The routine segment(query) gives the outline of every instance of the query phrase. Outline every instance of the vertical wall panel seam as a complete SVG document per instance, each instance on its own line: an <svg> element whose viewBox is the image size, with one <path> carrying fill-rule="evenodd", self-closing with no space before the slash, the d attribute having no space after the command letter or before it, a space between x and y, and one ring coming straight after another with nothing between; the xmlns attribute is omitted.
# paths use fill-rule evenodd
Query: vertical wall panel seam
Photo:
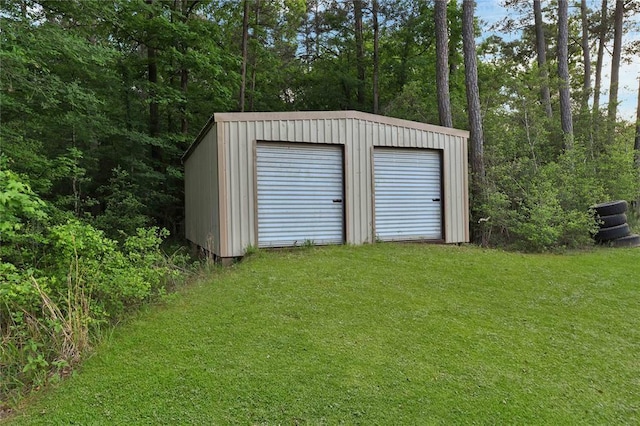
<svg viewBox="0 0 640 426"><path fill-rule="evenodd" d="M259 236L258 221L258 194L257 157L257 150L258 138L252 142L252 165L253 187L253 221L250 225L253 229L253 238L251 243L255 248L259 247L259 241L258 234Z"/></svg>
<svg viewBox="0 0 640 426"><path fill-rule="evenodd" d="M353 242L353 228L352 221L355 217L352 212L353 204L351 201L353 192L354 185L349 181L349 171L352 169L351 164L352 160L351 146L348 144L342 144L343 154L342 160L343 184L343 211L345 215L343 219L344 223L344 241L349 244Z"/></svg>
<svg viewBox="0 0 640 426"><path fill-rule="evenodd" d="M229 213L229 221L230 219L232 237L230 242L231 252L235 254L237 251L237 246L242 238L240 222L242 217L237 213L240 207L240 191L233 190L237 188L241 189L241 171L238 166L240 158L240 146L242 142L242 129L245 122L241 121L232 123L234 131L229 134L229 145L228 155L229 165L228 165L231 178L229 181L230 186L229 189L231 211Z"/></svg>
<svg viewBox="0 0 640 426"><path fill-rule="evenodd" d="M219 214L218 220L219 224L219 236L214 236L214 238L220 238L220 257L228 257L228 233L226 228L227 222L227 206L228 202L227 197L226 160L225 149L226 144L225 139L226 130L225 129L226 123L220 123L217 131L218 157L218 177L219 187L218 196L219 200L218 204Z"/></svg>
<svg viewBox="0 0 640 426"><path fill-rule="evenodd" d="M466 225L464 232L465 232L465 239L468 243L470 240L470 217L469 194L468 171L468 165L466 153L468 152L468 138L462 138L463 161L460 163L463 168L463 174L464 208L465 225Z"/></svg>

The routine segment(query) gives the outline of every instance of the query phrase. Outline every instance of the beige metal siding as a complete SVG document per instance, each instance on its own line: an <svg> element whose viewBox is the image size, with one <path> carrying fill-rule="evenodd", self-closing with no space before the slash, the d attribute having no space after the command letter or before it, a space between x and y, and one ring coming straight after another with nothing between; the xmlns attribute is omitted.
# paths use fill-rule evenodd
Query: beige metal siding
<svg viewBox="0 0 640 426"><path fill-rule="evenodd" d="M372 142L366 141L374 146L441 149L443 153L443 189L444 215L444 238L446 243L469 242L468 221L467 157L467 136L444 133L447 129L443 129L439 132L417 129L409 127L382 123L371 123L374 128Z"/></svg>
<svg viewBox="0 0 640 426"><path fill-rule="evenodd" d="M219 201L218 184L218 153L216 141L216 125L206 134L185 162L185 218L186 238L200 246L217 254L220 253Z"/></svg>
<svg viewBox="0 0 640 426"><path fill-rule="evenodd" d="M444 158L443 166L446 196L445 197L445 238L446 242L468 242L469 238L468 215L469 211L467 177L467 143L465 138L455 138L457 143L449 143L449 156ZM460 223L460 227L455 225Z"/></svg>
<svg viewBox="0 0 640 426"><path fill-rule="evenodd" d="M206 168L212 180L219 182L220 216L219 243L216 254L222 257L242 256L249 245L257 245L256 228L255 147L258 141L318 143L344 145L345 207L345 237L348 244L359 244L376 241L373 232L373 181L372 150L374 146L426 148L443 150L443 164L444 240L448 243L468 242L469 238L468 224L467 147L468 132L464 131L352 111L328 112L256 113L224 113L215 115L215 124L194 148L190 149L185 168ZM199 156L200 146L209 140L211 133L218 136L219 171L214 170L215 163L191 162L194 156ZM187 238L199 244L203 237L196 235L204 226L197 229L187 220ZM198 204L198 211L217 207L211 200L208 205ZM191 198L187 202L187 209L200 202ZM203 176L206 172L196 171L197 176Z"/></svg>

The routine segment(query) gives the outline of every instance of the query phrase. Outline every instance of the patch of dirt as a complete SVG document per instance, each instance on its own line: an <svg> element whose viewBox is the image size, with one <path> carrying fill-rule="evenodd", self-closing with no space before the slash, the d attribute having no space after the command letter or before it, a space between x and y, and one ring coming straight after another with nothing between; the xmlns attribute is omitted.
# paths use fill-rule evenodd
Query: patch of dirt
<svg viewBox="0 0 640 426"><path fill-rule="evenodd" d="M14 410L10 408L0 406L0 421L1 421L10 417L14 414Z"/></svg>

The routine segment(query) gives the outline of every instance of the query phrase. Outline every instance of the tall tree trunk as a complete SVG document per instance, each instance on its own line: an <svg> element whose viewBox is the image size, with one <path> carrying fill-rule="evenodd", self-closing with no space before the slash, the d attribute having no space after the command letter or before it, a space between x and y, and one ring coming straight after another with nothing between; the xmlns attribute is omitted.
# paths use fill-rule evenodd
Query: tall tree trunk
<svg viewBox="0 0 640 426"><path fill-rule="evenodd" d="M611 73L608 109L608 130L607 134L610 142L612 142L614 137L615 125L617 114L618 97L619 75L619 71L621 59L622 43L622 31L624 11L624 0L617 0L614 16L614 43L612 55Z"/></svg>
<svg viewBox="0 0 640 426"><path fill-rule="evenodd" d="M125 110L125 124L127 131L131 131L133 127L132 122L132 118L131 97L129 87L131 87L130 78L130 74L129 69L123 60L119 60L118 63L120 70L120 74L124 83L123 88L123 94Z"/></svg>
<svg viewBox="0 0 640 426"><path fill-rule="evenodd" d="M174 105L172 105L168 108L166 108L166 133L174 133L173 122ZM182 0L174 0L170 6L169 21L172 26L174 25L174 19L178 14L178 2L180 7L180 13L182 13ZM180 72L174 73L173 70L178 68L174 61L174 57L169 57L169 69L172 70L168 72L169 76L169 82L168 87L172 89L174 88L175 78ZM176 44L171 46L173 48L178 52L182 51L180 42L176 40ZM181 100L177 100L178 104L176 109L180 109Z"/></svg>
<svg viewBox="0 0 640 426"><path fill-rule="evenodd" d="M594 88L593 111L594 116L599 115L602 72L605 46L606 42L608 24L607 23L607 11L608 9L607 0L602 0L601 16L601 20L599 25L598 46L595 76ZM595 123L600 121L596 118Z"/></svg>
<svg viewBox="0 0 640 426"><path fill-rule="evenodd" d="M538 66L542 80L541 89L541 99L544 106L547 117L552 118L552 111L549 84L549 77L546 60L546 42L544 32L544 25L542 15L540 0L534 0L534 21L536 36L536 40L537 60Z"/></svg>
<svg viewBox="0 0 640 426"><path fill-rule="evenodd" d="M440 126L453 127L452 119L449 86L449 65L448 63L449 49L447 13L447 0L435 1L435 25L436 47L436 77L437 97L439 116Z"/></svg>
<svg viewBox="0 0 640 426"><path fill-rule="evenodd" d="M378 19L379 7L378 0L372 0L372 8L373 30L374 34L373 57L373 113L376 114L379 112L379 24Z"/></svg>
<svg viewBox="0 0 640 426"><path fill-rule="evenodd" d="M357 92L357 100L359 108L363 109L365 97L364 89L365 89L364 83L365 77L364 52L363 27L363 5L362 0L353 0L354 9L355 31L356 53L357 81L358 79Z"/></svg>
<svg viewBox="0 0 640 426"><path fill-rule="evenodd" d="M561 126L564 138L564 148L569 150L572 146L573 130L570 93L570 81L568 63L568 0L559 0L558 5L558 72L559 82Z"/></svg>
<svg viewBox="0 0 640 426"><path fill-rule="evenodd" d="M304 18L304 38L305 54L305 58L307 65L310 63L313 57L312 44L313 44L311 20L310 17L313 5L311 1L307 1L306 6Z"/></svg>
<svg viewBox="0 0 640 426"><path fill-rule="evenodd" d="M320 36L321 30L320 7L320 0L316 0L315 3L314 25L315 35L315 56L316 58L320 57L320 47L321 43Z"/></svg>
<svg viewBox="0 0 640 426"><path fill-rule="evenodd" d="M406 32L406 35L403 41L399 70L396 74L398 87L403 88L407 82L408 78L408 67L409 57L411 50L412 45L414 41L409 32Z"/></svg>
<svg viewBox="0 0 640 426"><path fill-rule="evenodd" d="M584 66L583 83L583 90L581 102L581 111L588 111L588 104L591 92L591 63L589 39L589 31L588 10L586 0L581 0L581 4L580 8L581 12L582 34L581 42Z"/></svg>
<svg viewBox="0 0 640 426"><path fill-rule="evenodd" d="M148 71L149 93L150 100L149 107L149 134L152 138L158 136L159 132L159 105L157 99L158 67L157 69L157 57L153 39L147 40L147 57ZM151 148L152 158L161 158L159 147L153 146ZM153 5L153 0L146 0L146 4ZM153 13L151 12L148 19L153 19Z"/></svg>
<svg viewBox="0 0 640 426"><path fill-rule="evenodd" d="M189 72L185 63L183 61L180 71L180 87L183 98L180 108L181 120L181 134L188 135L187 97L188 84L189 76ZM190 14L199 2L199 0L182 0L182 20L185 24L189 19ZM181 47L181 51L183 58L186 56L188 49L187 43L183 43Z"/></svg>
<svg viewBox="0 0 640 426"><path fill-rule="evenodd" d="M478 223L478 219L482 219L485 199L485 170L483 150L483 131L477 72L477 64L474 23L475 0L464 0L462 5L463 11L463 26L462 30L465 72L465 77L470 133L469 149L470 149L472 214L473 223ZM484 245L488 244L487 233L475 228L474 239Z"/></svg>
<svg viewBox="0 0 640 426"><path fill-rule="evenodd" d="M638 93L637 112L636 122L635 137L634 147L635 153L635 158L636 166L640 172L640 75L638 79L639 83ZM640 200L638 200L639 204L640 206Z"/></svg>
<svg viewBox="0 0 640 426"><path fill-rule="evenodd" d="M636 118L635 137L634 145L635 157L635 161L636 169L640 175L640 75L638 78L639 85L638 90L637 114ZM640 195L635 202L636 213L640 216Z"/></svg>
<svg viewBox="0 0 640 426"><path fill-rule="evenodd" d="M242 38L242 55L241 78L241 84L239 98L239 109L242 113L245 108L245 100L246 78L247 69L248 53L248 38L249 16L249 0L244 0L243 15Z"/></svg>
<svg viewBox="0 0 640 426"><path fill-rule="evenodd" d="M181 132L184 136L188 134L188 119L186 109L187 100L188 78L188 70L185 68L181 68L181 91L183 95L183 101L181 107Z"/></svg>
<svg viewBox="0 0 640 426"><path fill-rule="evenodd" d="M258 55L254 51L252 64L251 85L251 89L249 95L249 103L248 107L249 111L254 111L254 103L256 87L256 82L258 59ZM260 26L260 17L261 7L260 0L246 0L255 2L255 15L254 34L254 38L256 37L255 32Z"/></svg>

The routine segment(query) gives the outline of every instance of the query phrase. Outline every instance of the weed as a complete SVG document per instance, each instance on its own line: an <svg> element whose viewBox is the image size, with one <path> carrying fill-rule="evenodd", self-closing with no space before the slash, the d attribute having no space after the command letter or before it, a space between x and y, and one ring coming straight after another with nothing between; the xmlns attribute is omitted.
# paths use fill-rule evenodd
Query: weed
<svg viewBox="0 0 640 426"><path fill-rule="evenodd" d="M245 257L257 254L259 252L259 248L253 245L248 245L245 249Z"/></svg>

